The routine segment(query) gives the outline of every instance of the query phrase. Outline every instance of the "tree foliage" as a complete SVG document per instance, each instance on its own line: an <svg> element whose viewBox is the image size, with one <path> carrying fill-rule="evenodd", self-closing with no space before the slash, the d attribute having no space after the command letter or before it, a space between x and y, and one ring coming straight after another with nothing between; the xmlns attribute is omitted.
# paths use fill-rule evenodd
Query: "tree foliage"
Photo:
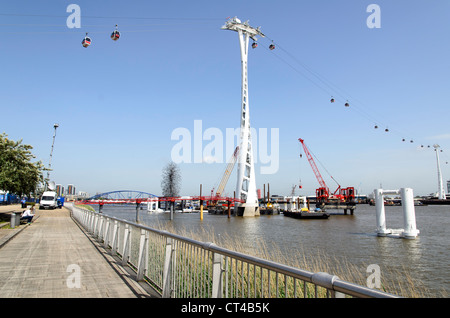
<svg viewBox="0 0 450 318"><path fill-rule="evenodd" d="M35 158L31 151L34 148L30 145L26 145L22 144L22 140L16 141L9 140L4 132L3 132L0 136L0 189L12 193L20 195L28 195L32 193L36 194L36 191L39 185L44 183L43 171L45 170L44 166L41 161L35 162L30 161Z"/></svg>
<svg viewBox="0 0 450 318"><path fill-rule="evenodd" d="M179 196L180 189L181 185L181 175L178 166L173 162L169 162L163 170L161 185L163 196L168 197L174 197Z"/></svg>

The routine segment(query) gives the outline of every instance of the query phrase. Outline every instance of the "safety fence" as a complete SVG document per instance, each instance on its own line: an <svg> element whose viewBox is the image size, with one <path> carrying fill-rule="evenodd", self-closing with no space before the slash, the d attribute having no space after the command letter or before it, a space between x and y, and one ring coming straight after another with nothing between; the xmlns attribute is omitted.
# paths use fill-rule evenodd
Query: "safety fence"
<svg viewBox="0 0 450 318"><path fill-rule="evenodd" d="M124 266L130 266L136 273L136 281L146 281L161 297L186 298L306 298L382 297L393 298L397 296L356 284L340 280L337 276L322 272L314 273L223 248L211 243L202 242L114 217L91 211L75 205L70 206L74 219L89 233L114 255L118 257Z"/></svg>

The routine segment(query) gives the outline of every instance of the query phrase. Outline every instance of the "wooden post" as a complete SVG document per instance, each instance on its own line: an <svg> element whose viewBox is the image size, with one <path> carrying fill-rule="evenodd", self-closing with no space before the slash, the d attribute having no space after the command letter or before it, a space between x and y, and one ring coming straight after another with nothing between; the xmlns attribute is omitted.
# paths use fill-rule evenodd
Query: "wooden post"
<svg viewBox="0 0 450 318"><path fill-rule="evenodd" d="M202 193L202 183L200 186L200 220L203 220L203 200L201 199Z"/></svg>
<svg viewBox="0 0 450 318"><path fill-rule="evenodd" d="M234 191L234 215L237 216L236 203L236 191Z"/></svg>
<svg viewBox="0 0 450 318"><path fill-rule="evenodd" d="M228 202L228 218L230 218L230 210L231 204L230 200L226 201Z"/></svg>
<svg viewBox="0 0 450 318"><path fill-rule="evenodd" d="M264 186L263 190L264 194L264 198L263 203L265 207L266 201L266 195L265 184L262 186Z"/></svg>

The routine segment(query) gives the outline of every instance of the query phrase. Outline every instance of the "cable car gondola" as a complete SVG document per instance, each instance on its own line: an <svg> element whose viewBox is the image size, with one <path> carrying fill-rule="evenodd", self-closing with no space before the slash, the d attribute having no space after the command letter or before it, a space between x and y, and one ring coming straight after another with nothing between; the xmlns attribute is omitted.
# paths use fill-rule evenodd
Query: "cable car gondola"
<svg viewBox="0 0 450 318"><path fill-rule="evenodd" d="M116 25L116 29L112 32L111 37L112 40L117 41L120 37L120 33L117 29L117 23Z"/></svg>
<svg viewBox="0 0 450 318"><path fill-rule="evenodd" d="M350 106L348 102L348 100L345 104L345 107L349 107Z"/></svg>
<svg viewBox="0 0 450 318"><path fill-rule="evenodd" d="M332 103L336 102L334 101L336 100L332 97L330 101Z"/></svg>
<svg viewBox="0 0 450 318"><path fill-rule="evenodd" d="M82 46L86 48L91 44L91 39L86 35L88 34L87 32L85 37L82 42Z"/></svg>
<svg viewBox="0 0 450 318"><path fill-rule="evenodd" d="M253 49L257 47L258 45L255 41L254 43L253 41L252 46Z"/></svg>
<svg viewBox="0 0 450 318"><path fill-rule="evenodd" d="M272 43L269 47L270 50L274 50L275 49L275 45Z"/></svg>

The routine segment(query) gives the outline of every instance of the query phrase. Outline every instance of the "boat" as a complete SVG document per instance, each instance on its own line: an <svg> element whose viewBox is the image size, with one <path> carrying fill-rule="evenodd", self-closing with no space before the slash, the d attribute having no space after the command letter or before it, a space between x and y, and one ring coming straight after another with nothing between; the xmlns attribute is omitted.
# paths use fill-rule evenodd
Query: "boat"
<svg viewBox="0 0 450 318"><path fill-rule="evenodd" d="M286 216L299 219L328 219L330 215L330 214L325 212L305 211L286 211L282 213Z"/></svg>
<svg viewBox="0 0 450 318"><path fill-rule="evenodd" d="M312 210L310 209L308 199L304 196L300 196L298 197L293 197L290 201L287 206L288 208L282 211L284 215L290 217L300 219L328 219L331 214L327 213L319 208Z"/></svg>
<svg viewBox="0 0 450 318"><path fill-rule="evenodd" d="M437 199L423 199L419 201L423 204L421 205L450 205L450 199L439 199L435 198Z"/></svg>

